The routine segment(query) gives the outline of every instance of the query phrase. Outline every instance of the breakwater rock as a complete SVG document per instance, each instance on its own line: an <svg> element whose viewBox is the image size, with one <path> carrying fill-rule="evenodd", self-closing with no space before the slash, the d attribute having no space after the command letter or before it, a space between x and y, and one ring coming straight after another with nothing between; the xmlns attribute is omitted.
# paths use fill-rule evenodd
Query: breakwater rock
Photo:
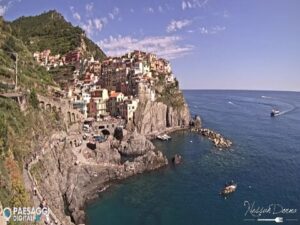
<svg viewBox="0 0 300 225"><path fill-rule="evenodd" d="M199 131L200 134L206 137L213 142L216 147L221 149L225 148L229 148L232 144L232 142L228 139L225 138L220 134L216 132L206 128L201 128Z"/></svg>

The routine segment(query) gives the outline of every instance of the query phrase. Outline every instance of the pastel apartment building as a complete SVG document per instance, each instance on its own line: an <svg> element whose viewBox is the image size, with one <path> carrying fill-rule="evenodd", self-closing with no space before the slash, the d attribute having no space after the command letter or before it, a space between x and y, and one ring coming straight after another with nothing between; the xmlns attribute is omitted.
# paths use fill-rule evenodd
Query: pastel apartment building
<svg viewBox="0 0 300 225"><path fill-rule="evenodd" d="M129 121L133 121L134 119L134 114L138 106L139 100L137 99L127 99L119 104L120 116L126 120Z"/></svg>

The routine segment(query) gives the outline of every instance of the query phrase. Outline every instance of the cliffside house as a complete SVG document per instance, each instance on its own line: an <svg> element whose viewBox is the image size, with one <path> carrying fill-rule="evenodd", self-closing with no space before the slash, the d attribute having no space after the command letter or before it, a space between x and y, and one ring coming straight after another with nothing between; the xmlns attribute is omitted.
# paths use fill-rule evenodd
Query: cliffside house
<svg viewBox="0 0 300 225"><path fill-rule="evenodd" d="M120 92L111 91L109 99L107 102L107 110L110 114L112 116L120 116L119 105L125 98L124 94Z"/></svg>
<svg viewBox="0 0 300 225"><path fill-rule="evenodd" d="M129 121L133 121L134 117L134 113L136 110L137 109L139 100L137 99L129 99L124 101L119 104L120 116L126 120Z"/></svg>

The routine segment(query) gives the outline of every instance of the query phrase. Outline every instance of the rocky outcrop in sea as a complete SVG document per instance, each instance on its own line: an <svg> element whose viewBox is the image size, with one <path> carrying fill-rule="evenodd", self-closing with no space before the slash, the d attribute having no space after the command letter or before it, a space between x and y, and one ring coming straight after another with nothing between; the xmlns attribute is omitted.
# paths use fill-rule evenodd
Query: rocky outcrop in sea
<svg viewBox="0 0 300 225"><path fill-rule="evenodd" d="M213 142L216 147L220 149L229 148L232 144L232 142L228 139L225 138L220 134L214 131L207 128L201 128L199 131L200 134L206 137Z"/></svg>

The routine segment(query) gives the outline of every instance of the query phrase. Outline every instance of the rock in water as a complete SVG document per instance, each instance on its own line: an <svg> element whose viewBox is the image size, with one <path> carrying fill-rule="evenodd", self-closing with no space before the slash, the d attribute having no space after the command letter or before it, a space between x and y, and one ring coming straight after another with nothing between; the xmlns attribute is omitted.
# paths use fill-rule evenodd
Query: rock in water
<svg viewBox="0 0 300 225"><path fill-rule="evenodd" d="M200 117L199 115L195 115L195 116L189 123L189 127L190 125L191 130L195 131L199 131L200 130L202 126L202 122Z"/></svg>
<svg viewBox="0 0 300 225"><path fill-rule="evenodd" d="M206 128L203 128L199 130L200 134L206 137L213 142L216 147L220 149L227 148L229 148L232 144L232 142L228 139L225 138L220 134L216 132Z"/></svg>
<svg viewBox="0 0 300 225"><path fill-rule="evenodd" d="M173 158L172 156L172 163L176 165L182 163L182 156L178 154L175 154Z"/></svg>

